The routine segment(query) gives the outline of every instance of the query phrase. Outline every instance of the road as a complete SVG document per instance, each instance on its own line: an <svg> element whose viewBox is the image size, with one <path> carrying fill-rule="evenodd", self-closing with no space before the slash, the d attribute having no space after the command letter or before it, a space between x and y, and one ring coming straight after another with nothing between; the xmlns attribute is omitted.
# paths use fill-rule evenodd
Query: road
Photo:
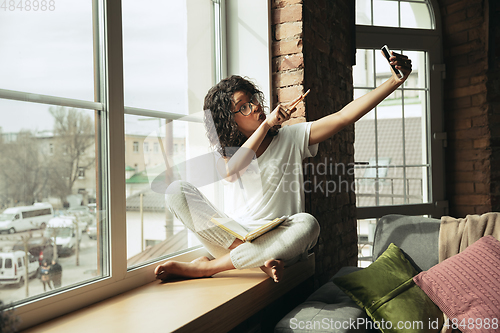
<svg viewBox="0 0 500 333"><path fill-rule="evenodd" d="M92 278L96 276L98 267L97 246L97 241L89 239L86 233L84 233L80 245L79 266L76 266L76 260L75 253L68 256L60 257L58 261L63 270L62 275L62 288L76 284ZM29 294L27 297L25 286L10 285L0 285L0 300L6 304L44 293L42 281L36 277L29 280L28 290ZM11 235L0 235L0 248L6 250L21 238L21 233ZM33 231L33 237L40 236L39 231Z"/></svg>

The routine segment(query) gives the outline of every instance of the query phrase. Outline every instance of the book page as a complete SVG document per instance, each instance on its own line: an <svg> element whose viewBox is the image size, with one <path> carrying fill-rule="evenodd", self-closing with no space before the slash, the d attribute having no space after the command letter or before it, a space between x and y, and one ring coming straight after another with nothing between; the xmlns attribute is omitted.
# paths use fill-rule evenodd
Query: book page
<svg viewBox="0 0 500 333"><path fill-rule="evenodd" d="M282 223L288 219L288 216L284 216L280 218L277 218L247 233L247 230L237 222L230 218L223 218L219 217L210 219L213 222L222 229L228 232L240 240L249 242L253 240L271 230L275 228Z"/></svg>
<svg viewBox="0 0 500 333"><path fill-rule="evenodd" d="M214 217L210 220L213 222L218 226L224 230L228 232L239 239L243 241L245 241L245 237L247 233L247 230L237 222L230 218L221 217L217 217L217 218Z"/></svg>
<svg viewBox="0 0 500 333"><path fill-rule="evenodd" d="M280 218L277 218L250 232L245 236L246 241L251 241L258 237L275 228L288 219L288 216L284 216Z"/></svg>

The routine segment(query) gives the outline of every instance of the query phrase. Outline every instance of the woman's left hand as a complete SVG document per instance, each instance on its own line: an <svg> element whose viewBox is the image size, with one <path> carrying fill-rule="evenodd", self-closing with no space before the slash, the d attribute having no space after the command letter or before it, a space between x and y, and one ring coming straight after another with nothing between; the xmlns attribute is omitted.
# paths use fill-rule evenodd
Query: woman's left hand
<svg viewBox="0 0 500 333"><path fill-rule="evenodd" d="M391 67L391 69L393 77L398 81L402 81L402 82L406 80L410 74L412 70L412 61L407 56L391 51L392 55L389 59L390 65L395 65L395 67L403 73L403 77L399 78L394 71L393 72Z"/></svg>

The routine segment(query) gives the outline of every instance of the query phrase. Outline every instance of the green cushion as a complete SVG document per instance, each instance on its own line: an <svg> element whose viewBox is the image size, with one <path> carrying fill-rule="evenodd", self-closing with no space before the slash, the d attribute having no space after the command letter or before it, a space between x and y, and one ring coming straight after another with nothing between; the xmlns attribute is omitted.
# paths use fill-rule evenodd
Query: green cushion
<svg viewBox="0 0 500 333"><path fill-rule="evenodd" d="M442 312L422 290L414 283L412 278L417 272L398 247L391 243L388 248L378 259L365 269L334 279L333 281L361 307L374 321L373 325L384 333L395 332L438 332L442 326L443 320ZM371 325L371 323L359 323L364 326Z"/></svg>

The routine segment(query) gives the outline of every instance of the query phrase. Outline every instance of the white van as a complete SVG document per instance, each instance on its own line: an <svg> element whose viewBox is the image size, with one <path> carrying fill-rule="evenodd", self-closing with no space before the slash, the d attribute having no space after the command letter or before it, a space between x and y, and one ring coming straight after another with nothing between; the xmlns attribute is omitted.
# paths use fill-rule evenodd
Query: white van
<svg viewBox="0 0 500 333"><path fill-rule="evenodd" d="M11 251L9 252L0 252L0 284L17 284L22 285L25 281L25 251ZM37 258L32 255L33 254L28 253L28 278L36 276L38 272L39 267L39 263Z"/></svg>
<svg viewBox="0 0 500 333"><path fill-rule="evenodd" d="M53 207L48 203L36 203L32 206L24 206L8 208L0 215L0 233L5 232L12 234L18 232L32 229L45 228L48 222L53 216Z"/></svg>
<svg viewBox="0 0 500 333"><path fill-rule="evenodd" d="M78 232L78 236L77 238L76 225L76 216L60 216L50 219L45 230L44 237L53 239L55 234L56 239L56 243L59 254L70 253L75 249L76 241L81 242L82 234L86 227L86 223L79 223Z"/></svg>

